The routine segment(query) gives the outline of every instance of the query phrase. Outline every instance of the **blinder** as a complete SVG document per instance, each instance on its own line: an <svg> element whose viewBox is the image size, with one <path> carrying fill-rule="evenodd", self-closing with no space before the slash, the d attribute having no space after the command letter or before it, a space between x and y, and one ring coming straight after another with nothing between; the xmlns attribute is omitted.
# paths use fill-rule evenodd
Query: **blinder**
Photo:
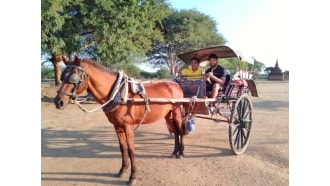
<svg viewBox="0 0 330 186"><path fill-rule="evenodd" d="M64 77L65 79L68 75L69 77L68 81L73 84L74 84L74 88L72 92L73 93L70 93L62 91L59 90L58 92L62 94L69 95L73 96L74 99L76 96L76 92L77 88L79 88L81 84L82 80L83 79L87 80L86 73L84 67L82 67L74 65L67 65L67 67L63 72L61 76L61 80L63 83ZM74 72L70 74L70 69L74 68ZM80 76L79 76L78 72L78 68L82 72Z"/></svg>
<svg viewBox="0 0 330 186"><path fill-rule="evenodd" d="M81 77L76 73L75 73L71 74L71 76L69 78L69 82L75 84L79 83L81 81Z"/></svg>

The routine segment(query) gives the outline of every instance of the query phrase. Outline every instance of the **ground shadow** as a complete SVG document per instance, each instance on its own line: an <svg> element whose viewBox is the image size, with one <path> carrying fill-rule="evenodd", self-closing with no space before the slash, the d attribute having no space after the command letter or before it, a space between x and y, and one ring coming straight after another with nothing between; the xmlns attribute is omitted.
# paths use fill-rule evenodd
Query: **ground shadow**
<svg viewBox="0 0 330 186"><path fill-rule="evenodd" d="M52 103L54 103L54 98L48 97L49 96L44 96L41 98L41 102Z"/></svg>
<svg viewBox="0 0 330 186"><path fill-rule="evenodd" d="M121 158L120 153L118 145L118 141L115 132L111 131L95 131L97 130L89 131L73 131L59 130L41 129L41 157L67 157L90 158ZM110 155L106 152L119 152L113 155Z"/></svg>
<svg viewBox="0 0 330 186"><path fill-rule="evenodd" d="M92 172L88 173L84 172L43 172L41 173L42 177L42 181L54 181L73 182L78 182L94 184L99 183L97 184L114 185L127 185L127 181L119 180L110 180L102 179L102 176L103 177L107 177L118 178L118 174L108 173L96 173ZM89 177L87 178L77 178L74 176L80 176ZM56 178L50 176L61 176ZM96 177L96 178L90 178L91 176ZM97 178L99 177L101 177L101 178Z"/></svg>
<svg viewBox="0 0 330 186"><path fill-rule="evenodd" d="M114 158L119 159L121 158L117 137L114 131L108 130L75 131L45 129L41 129L41 156L58 158L62 157L83 158L106 158L110 159ZM136 158L139 159L160 158L158 159L168 158L172 152L174 147L174 137L167 133L159 133L139 131L135 131L135 144ZM119 178L117 173L79 172L48 172L41 172L41 181L78 182L88 184L121 185L126 185L128 182ZM183 158L203 158L227 156L232 156L233 154L230 149L228 149L206 145L190 145L192 144L184 146L189 149Z"/></svg>
<svg viewBox="0 0 330 186"><path fill-rule="evenodd" d="M114 131L105 130L79 131L53 130L49 129L41 129L41 157L65 157L88 158L121 158L121 156L117 137ZM151 132L135 131L135 150L137 158L163 158L169 156L172 152L174 148L174 137L167 133L153 133ZM186 157L194 158L203 157L225 156L232 155L231 150L207 145L185 145L185 149L199 149L191 155ZM204 153L210 149L214 149L216 150L214 154L210 154ZM163 140L167 140L165 144Z"/></svg>
<svg viewBox="0 0 330 186"><path fill-rule="evenodd" d="M285 109L289 108L289 102L287 101L270 101L266 100L268 101L261 101L253 102L253 106L255 109L272 110L282 110L284 107Z"/></svg>

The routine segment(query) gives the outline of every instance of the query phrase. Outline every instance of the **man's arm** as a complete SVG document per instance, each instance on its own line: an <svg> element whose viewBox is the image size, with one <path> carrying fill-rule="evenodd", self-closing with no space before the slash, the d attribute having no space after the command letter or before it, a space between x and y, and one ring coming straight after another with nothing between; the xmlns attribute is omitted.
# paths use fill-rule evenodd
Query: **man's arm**
<svg viewBox="0 0 330 186"><path fill-rule="evenodd" d="M211 78L215 81L213 82L220 83L218 84L223 85L225 82L226 78L224 77L219 78L212 74Z"/></svg>

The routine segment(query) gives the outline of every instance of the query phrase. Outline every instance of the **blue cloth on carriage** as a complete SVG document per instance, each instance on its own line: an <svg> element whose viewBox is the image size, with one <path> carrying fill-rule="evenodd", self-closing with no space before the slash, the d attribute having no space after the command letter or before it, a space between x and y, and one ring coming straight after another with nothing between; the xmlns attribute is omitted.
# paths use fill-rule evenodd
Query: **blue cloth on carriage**
<svg viewBox="0 0 330 186"><path fill-rule="evenodd" d="M195 129L195 119L193 116L192 118L188 120L187 129L190 133L191 132Z"/></svg>

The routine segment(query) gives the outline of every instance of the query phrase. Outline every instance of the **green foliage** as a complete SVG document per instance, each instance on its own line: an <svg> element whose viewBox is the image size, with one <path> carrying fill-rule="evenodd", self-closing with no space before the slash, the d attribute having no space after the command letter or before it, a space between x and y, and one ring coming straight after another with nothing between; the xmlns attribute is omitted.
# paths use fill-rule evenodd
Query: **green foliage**
<svg viewBox="0 0 330 186"><path fill-rule="evenodd" d="M289 71L287 70L283 72L284 76L284 80L289 80Z"/></svg>
<svg viewBox="0 0 330 186"><path fill-rule="evenodd" d="M270 73L275 67L267 67L263 70L267 73Z"/></svg>
<svg viewBox="0 0 330 186"><path fill-rule="evenodd" d="M209 16L195 10L171 10L170 15L162 20L161 28L164 34L165 41L157 41L154 45L153 49L147 53L149 63L157 67L161 67L160 66L169 68L177 61L169 58L173 55L176 56L180 53L202 48L220 45L224 44L226 42L220 33L217 32L216 26L216 22Z"/></svg>
<svg viewBox="0 0 330 186"><path fill-rule="evenodd" d="M141 75L142 78L147 79L168 79L170 77L170 73L168 69L163 68L155 72L151 72L141 71L140 75Z"/></svg>
<svg viewBox="0 0 330 186"><path fill-rule="evenodd" d="M232 75L233 74L236 72L236 66L238 63L238 59L233 57L234 58L223 58L218 60L218 64L219 64L223 67L228 69Z"/></svg>
<svg viewBox="0 0 330 186"><path fill-rule="evenodd" d="M141 71L140 75L141 75L142 78L147 79L151 79L156 78L157 74L156 76L156 73L147 72L145 71Z"/></svg>
<svg viewBox="0 0 330 186"><path fill-rule="evenodd" d="M268 74L257 74L255 75L254 76L255 80L268 80Z"/></svg>
<svg viewBox="0 0 330 186"><path fill-rule="evenodd" d="M170 77L170 73L168 69L163 68L161 69L156 72L158 80L159 79L168 79Z"/></svg>
<svg viewBox="0 0 330 186"><path fill-rule="evenodd" d="M41 39L42 47L47 53L64 54L70 54L76 52L83 54L91 55L90 58L99 60L105 65L111 66L113 64L131 60L144 54L151 49L153 41L158 40L162 40L162 35L159 29L156 28L156 23L163 19L168 14L168 6L164 0L127 0L109 1L97 0L93 1L89 0L77 0L73 1L67 0L42 0L41 29Z"/></svg>
<svg viewBox="0 0 330 186"><path fill-rule="evenodd" d="M41 79L53 79L55 77L53 68L46 67L42 66L41 69Z"/></svg>
<svg viewBox="0 0 330 186"><path fill-rule="evenodd" d="M137 67L133 65L124 65L122 66L121 66L120 70L123 70L126 74L127 76L135 78L141 78L141 70Z"/></svg>
<svg viewBox="0 0 330 186"><path fill-rule="evenodd" d="M214 19L209 16L202 13L196 10L182 10L178 11L176 10L172 10L171 14L162 21L163 27L164 25L165 41L168 43L175 43L175 51L179 53L197 49L219 45L225 43L225 39L217 32L216 23Z"/></svg>
<svg viewBox="0 0 330 186"><path fill-rule="evenodd" d="M259 61L258 61L254 58L253 57L254 63L254 68L256 72L256 74L258 74L264 71L266 67L265 68L265 64Z"/></svg>

